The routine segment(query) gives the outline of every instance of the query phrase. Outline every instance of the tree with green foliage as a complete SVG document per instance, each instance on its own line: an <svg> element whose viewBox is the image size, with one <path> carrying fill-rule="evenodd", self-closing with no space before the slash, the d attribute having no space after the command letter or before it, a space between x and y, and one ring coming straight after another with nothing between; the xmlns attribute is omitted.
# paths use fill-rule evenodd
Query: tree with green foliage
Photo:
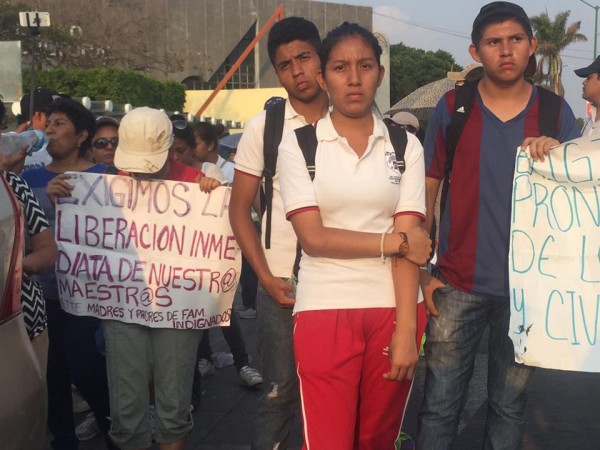
<svg viewBox="0 0 600 450"><path fill-rule="evenodd" d="M394 104L398 101L418 88L436 80L446 78L448 71L460 71L464 68L457 64L453 56L445 50L438 50L433 52L406 46L400 42L399 44L390 45L390 104Z"/></svg>
<svg viewBox="0 0 600 450"><path fill-rule="evenodd" d="M129 103L135 106L146 106L181 111L185 102L185 85L174 81L161 81L140 73L129 70L111 68L89 69L67 69L59 68L36 72L37 86L43 86L74 97L88 96L93 100L103 100L110 99L113 103L120 104ZM25 92L29 83L29 74L26 70L22 78Z"/></svg>
<svg viewBox="0 0 600 450"><path fill-rule="evenodd" d="M563 65L560 53L568 46L573 43L587 41L587 37L579 32L581 21L579 21L566 25L571 11L564 11L558 13L553 21L546 12L530 18L531 24L538 41L536 53L539 59L535 79L536 83L548 88L549 89L559 95L564 96L564 89L561 78Z"/></svg>

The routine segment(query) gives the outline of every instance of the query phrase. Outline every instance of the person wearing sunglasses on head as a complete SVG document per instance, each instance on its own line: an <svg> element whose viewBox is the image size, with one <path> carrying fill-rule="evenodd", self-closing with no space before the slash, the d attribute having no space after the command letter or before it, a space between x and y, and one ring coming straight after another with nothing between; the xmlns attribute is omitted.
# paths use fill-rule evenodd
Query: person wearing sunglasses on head
<svg viewBox="0 0 600 450"><path fill-rule="evenodd" d="M170 115L170 119L173 125L173 143L170 149L170 157L182 164L195 167L202 170L201 166L196 163L198 162L194 159L193 150L196 144L196 140L190 124L185 119L183 115L178 114Z"/></svg>
<svg viewBox="0 0 600 450"><path fill-rule="evenodd" d="M184 130L188 128L189 124L185 115L183 114L173 114L169 117L173 125L174 131L175 133L175 130Z"/></svg>
<svg viewBox="0 0 600 450"><path fill-rule="evenodd" d="M114 166L114 158L115 152L118 142L118 135L119 121L114 118L106 116L101 116L96 119L96 131L92 141L92 145L89 151L89 158L92 162L105 164L110 166Z"/></svg>

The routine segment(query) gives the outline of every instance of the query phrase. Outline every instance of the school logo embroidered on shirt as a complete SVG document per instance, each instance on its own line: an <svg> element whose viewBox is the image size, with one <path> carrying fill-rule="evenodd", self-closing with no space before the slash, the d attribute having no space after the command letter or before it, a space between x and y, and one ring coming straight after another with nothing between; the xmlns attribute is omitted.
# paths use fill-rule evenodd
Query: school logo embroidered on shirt
<svg viewBox="0 0 600 450"><path fill-rule="evenodd" d="M400 182L401 174L399 168L398 161L397 161L395 152L385 152L385 156L388 169L388 177L389 181L393 184L399 184Z"/></svg>

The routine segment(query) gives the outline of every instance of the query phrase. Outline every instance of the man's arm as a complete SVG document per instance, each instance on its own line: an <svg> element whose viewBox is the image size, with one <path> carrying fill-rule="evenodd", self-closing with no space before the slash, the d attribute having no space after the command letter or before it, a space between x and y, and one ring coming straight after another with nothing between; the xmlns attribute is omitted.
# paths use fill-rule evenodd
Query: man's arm
<svg viewBox="0 0 600 450"><path fill-rule="evenodd" d="M434 316L439 316L439 312L433 300L433 292L439 287L445 285L441 281L434 277L425 270L421 270L420 273L419 281L428 313ZM430 177L425 177L426 193L426 218L424 226L428 233L431 233L434 217L435 207L441 183L442 180Z"/></svg>
<svg viewBox="0 0 600 450"><path fill-rule="evenodd" d="M435 207L441 181L435 178L427 177L425 178L426 196L426 218L423 226L428 233L431 234L432 227L434 219Z"/></svg>
<svg viewBox="0 0 600 450"><path fill-rule="evenodd" d="M280 278L274 276L270 270L259 238L251 216L251 210L262 179L241 172L236 170L234 177L229 208L229 218L236 239L244 255L255 271L261 284L278 304L283 307L290 307L294 305L295 301L292 294L292 287Z"/></svg>

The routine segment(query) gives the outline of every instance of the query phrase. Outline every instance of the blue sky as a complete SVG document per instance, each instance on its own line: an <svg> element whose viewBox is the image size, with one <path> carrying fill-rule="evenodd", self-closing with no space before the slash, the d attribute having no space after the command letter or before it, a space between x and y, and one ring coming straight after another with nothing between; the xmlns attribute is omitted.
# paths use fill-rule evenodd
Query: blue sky
<svg viewBox="0 0 600 450"><path fill-rule="evenodd" d="M451 53L460 65L464 66L472 62L467 50L470 43L469 37L473 20L482 6L489 1L469 0L395 0L328 0L333 2L374 7L374 28L387 36L391 44L402 42L407 45L428 50L442 49ZM566 98L577 117L585 117L585 101L581 99L581 79L574 74L573 70L590 64L593 60L593 43L595 10L578 0L522 0L517 2L531 16L547 11L552 19L560 11L570 10L569 23L581 21L581 32L588 37L588 41L571 45L563 53L563 80ZM585 0L591 4L600 7L600 0ZM600 54L600 40L598 44Z"/></svg>

